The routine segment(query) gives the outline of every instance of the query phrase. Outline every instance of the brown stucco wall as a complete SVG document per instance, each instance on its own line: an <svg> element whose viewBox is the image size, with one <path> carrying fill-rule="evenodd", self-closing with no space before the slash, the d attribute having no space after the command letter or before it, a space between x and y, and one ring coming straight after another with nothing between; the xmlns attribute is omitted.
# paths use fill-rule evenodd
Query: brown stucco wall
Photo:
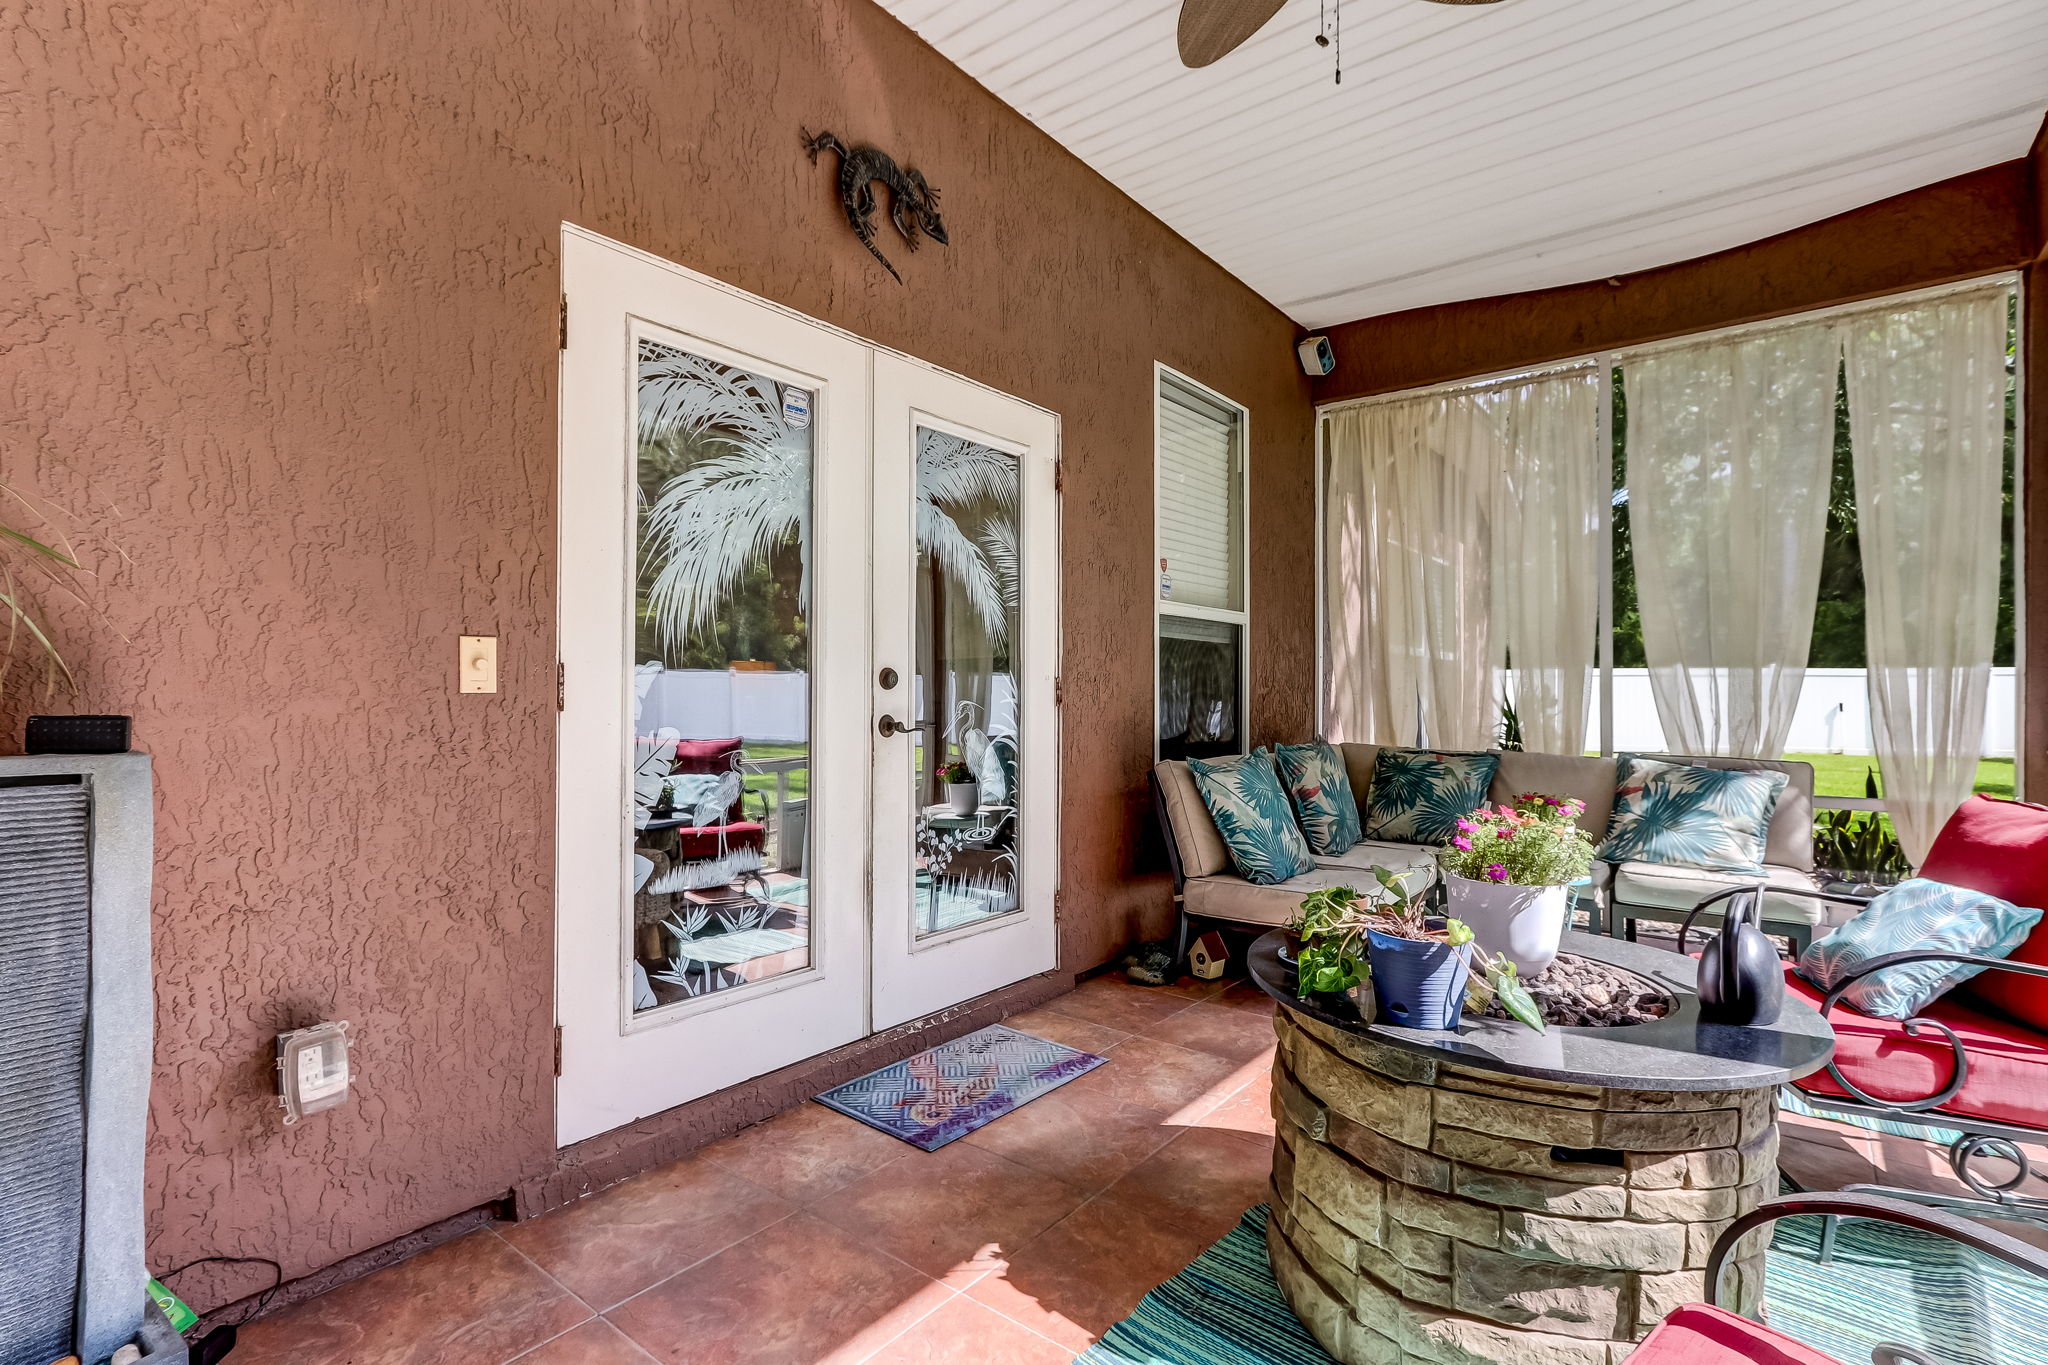
<svg viewBox="0 0 2048 1365"><path fill-rule="evenodd" d="M2030 258L2034 205L2026 163L2016 160L1932 185L1728 251L1608 280L1387 314L1326 329L1336 353L1336 370L1313 383L1317 403L1399 390L1775 317L2015 268Z"/></svg>
<svg viewBox="0 0 2048 1365"><path fill-rule="evenodd" d="M262 5L0 4L8 193L0 207L5 480L76 515L90 604L54 614L84 685L75 709L129 712L160 776L155 940L158 1038L147 1208L152 1266L206 1254L272 1256L294 1277L551 1175L553 534L558 223L569 219L1060 412L1065 454L1064 970L1082 971L1167 921L1167 894L1144 853L1151 714L1151 365L1164 360L1252 408L1253 739L1295 739L1309 732L1314 652L1308 557L1258 547L1295 544L1312 517L1308 397L1287 321L866 1L378 0ZM941 188L953 245L899 257L900 287L860 250L798 143L798 125L831 128L902 155ZM272 1033L325 1016L353 1021L359 1082L348 1106L286 1132L270 1095ZM502 691L456 696L453 646L461 632L500 637ZM17 672L0 714L6 736L34 704ZM260 1272L211 1296L261 1288Z"/></svg>

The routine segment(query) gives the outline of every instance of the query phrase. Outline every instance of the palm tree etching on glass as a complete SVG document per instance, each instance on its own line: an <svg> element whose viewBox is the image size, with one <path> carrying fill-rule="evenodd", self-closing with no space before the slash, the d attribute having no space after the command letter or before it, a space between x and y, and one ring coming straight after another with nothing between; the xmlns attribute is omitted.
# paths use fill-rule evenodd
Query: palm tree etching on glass
<svg viewBox="0 0 2048 1365"><path fill-rule="evenodd" d="M797 404L776 380L644 338L638 348L639 552L634 654L641 671L725 670L732 661L807 677L812 566L812 394ZM919 592L917 703L928 716L953 718L924 730L937 742L920 748L920 788L930 786L949 746L984 757L993 736L1008 739L1009 799L1014 810L1015 696L1009 655L1019 606L1018 468L1015 456L949 433L918 429L915 522ZM805 822L780 809L763 812L776 842L766 865L722 841L711 856L666 857L641 918L659 926L665 948L642 929L639 964L681 999L808 964L808 894L802 849L781 847L785 834L801 845ZM963 838L932 839L920 796L918 906L921 932L1015 908L1014 818L978 819ZM702 717L654 715L655 738L712 738ZM760 959L724 960L745 949L760 949ZM642 753L638 781L668 776L648 773ZM969 715L993 716L982 730ZM806 951L784 949L785 935Z"/></svg>
<svg viewBox="0 0 2048 1365"><path fill-rule="evenodd" d="M916 433L917 556L915 641L917 709L933 740L916 751L914 914L919 935L942 932L1014 911L1020 903L1016 849L1018 769L1016 667L1020 564L1020 478L1018 457L957 435L921 426ZM958 758L979 781L980 806L971 817L958 816L940 802L939 768Z"/></svg>
<svg viewBox="0 0 2048 1365"><path fill-rule="evenodd" d="M691 681L732 675L735 667L807 677L812 440L802 403L775 380L644 338L637 349L637 561L634 621L634 856L647 865L635 895L634 971L654 1004L669 1004L810 965L804 818L748 786L747 749L758 736L733 735L728 705L710 708ZM807 704L796 734L776 734L783 770L807 750ZM667 786L675 813L655 818L653 801Z"/></svg>

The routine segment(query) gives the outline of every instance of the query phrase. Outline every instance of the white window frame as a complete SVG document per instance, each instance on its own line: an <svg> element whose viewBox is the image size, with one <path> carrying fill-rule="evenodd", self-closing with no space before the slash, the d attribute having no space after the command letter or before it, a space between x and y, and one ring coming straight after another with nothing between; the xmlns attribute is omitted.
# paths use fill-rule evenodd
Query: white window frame
<svg viewBox="0 0 2048 1365"><path fill-rule="evenodd" d="M1249 752L1250 708L1251 606L1250 581L1251 545L1249 510L1251 433L1249 408L1180 371L1155 360L1152 381L1153 413L1153 540L1146 579L1154 606L1152 696L1153 705L1152 748L1155 765L1160 759L1161 627L1165 616L1236 625L1239 633L1238 686L1238 755ZM1159 530L1162 510L1162 433L1164 414L1164 386L1169 378L1232 413L1236 418L1238 480L1234 514L1238 540L1237 585L1238 609L1230 610L1170 602L1159 595L1158 565L1162 556Z"/></svg>
<svg viewBox="0 0 2048 1365"><path fill-rule="evenodd" d="M1579 355L1448 382L1320 404L1314 408L1315 485L1316 717L1319 734L1327 729L1324 491L1327 472L1326 422L1331 413L1424 394L1461 392L1488 388L1582 365L1597 365L1600 385L1598 421L1607 496L1600 510L1603 566L1597 611L1597 691L1593 729L1603 755L1613 755L1613 455L1615 434L1612 429L1614 370L1628 360L1659 349L1801 325L2003 284L2016 293L2022 353L2016 377L2016 421L2024 434L2029 397L2025 382L2026 292L2017 271L2001 271L1956 282L1733 326L1686 334L1636 346ZM2026 587L2025 458L2023 445L2015 454L2013 515L2015 636L2015 795L2025 800L2028 734L2026 708ZM1815 799L1816 809L1883 810L1883 801L1865 798L1822 796Z"/></svg>

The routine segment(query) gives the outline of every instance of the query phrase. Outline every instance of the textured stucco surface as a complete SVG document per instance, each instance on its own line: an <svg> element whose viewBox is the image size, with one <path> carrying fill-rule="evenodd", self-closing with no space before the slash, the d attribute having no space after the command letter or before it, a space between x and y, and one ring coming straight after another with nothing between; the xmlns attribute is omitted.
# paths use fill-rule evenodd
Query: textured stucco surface
<svg viewBox="0 0 2048 1365"><path fill-rule="evenodd" d="M272 1256L295 1277L551 1174L554 373L559 222L569 219L1037 402L1062 414L1067 464L1063 967L1082 970L1166 919L1167 895L1149 863L1144 787L1151 723L1151 363L1162 359L1252 407L1254 739L1298 739L1311 727L1310 417L1289 323L863 0L396 0L258 5L51 0L0 6L0 138L12 183L0 207L0 469L7 480L79 514L93 609L57 613L85 684L80 709L131 712L159 781L155 946L159 1035L149 1165L150 1254L158 1268L204 1254ZM954 245L899 257L899 287L849 237L827 185L797 147L800 123L872 141L920 166L941 190ZM359 1083L348 1106L287 1132L271 1100L271 1035L326 1016L352 1021ZM500 637L501 692L457 696L453 642L463 632ZM190 1286L203 1303L264 1287L254 1271ZM16 678L0 720L9 736L32 703Z"/></svg>

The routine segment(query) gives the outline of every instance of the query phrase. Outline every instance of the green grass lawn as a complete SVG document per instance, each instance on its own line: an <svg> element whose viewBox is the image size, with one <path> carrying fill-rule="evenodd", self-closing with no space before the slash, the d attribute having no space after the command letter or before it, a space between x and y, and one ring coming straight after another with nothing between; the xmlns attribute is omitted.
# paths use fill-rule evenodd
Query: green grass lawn
<svg viewBox="0 0 2048 1365"><path fill-rule="evenodd" d="M807 755L807 746L800 744L765 744L749 743L744 750L749 762L765 762L779 759L802 758ZM807 765L786 773L788 799L807 799L810 773ZM751 792L763 792L769 801L773 801L780 778L775 773L747 775L744 786Z"/></svg>
<svg viewBox="0 0 2048 1365"><path fill-rule="evenodd" d="M1866 772L1878 766L1875 756L1819 753L1790 753L1784 756L1789 760L1809 762L1814 768L1816 796L1864 797L1866 793ZM2014 796L2015 776L2014 760L2009 758L1986 758L1979 761L1974 788L1976 792L2009 799Z"/></svg>

